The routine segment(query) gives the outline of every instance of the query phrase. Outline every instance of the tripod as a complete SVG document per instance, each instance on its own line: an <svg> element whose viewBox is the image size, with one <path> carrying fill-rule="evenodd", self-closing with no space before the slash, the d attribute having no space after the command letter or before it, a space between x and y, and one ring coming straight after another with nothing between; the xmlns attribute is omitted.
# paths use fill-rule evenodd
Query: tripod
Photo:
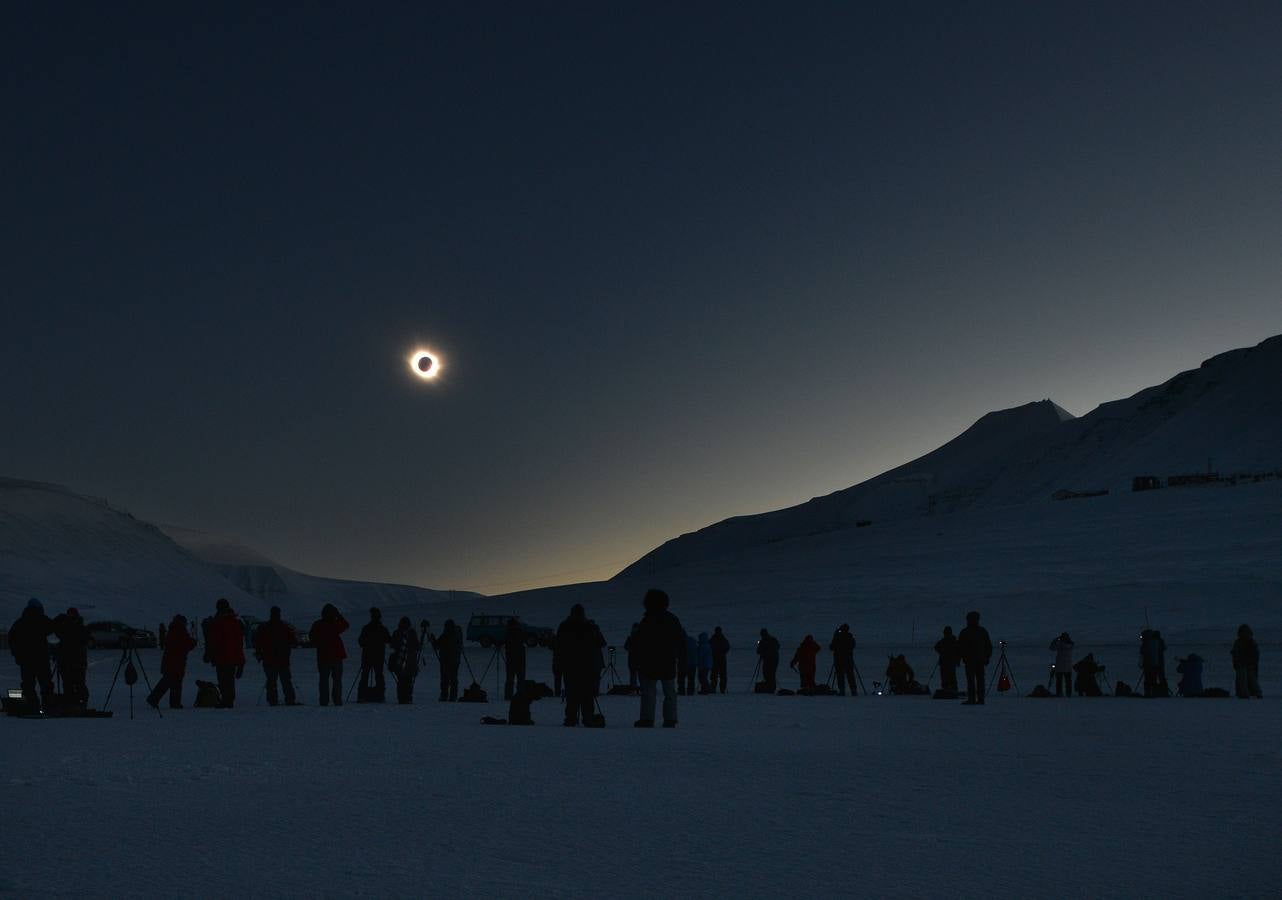
<svg viewBox="0 0 1282 900"><path fill-rule="evenodd" d="M763 663L761 657L758 657L750 686L750 691L755 693L755 688L757 683L757 679L761 672Z"/></svg>
<svg viewBox="0 0 1282 900"><path fill-rule="evenodd" d="M505 649L503 643L495 643L493 647L489 662L488 662L479 682L477 682L473 673L473 679L474 683L482 684L492 666L496 674L496 695L502 693L503 684L502 677L503 660L502 655ZM469 673L471 673L471 668L469 663Z"/></svg>
<svg viewBox="0 0 1282 900"><path fill-rule="evenodd" d="M129 687L130 699L130 719L134 719L134 686L137 681L138 672L141 671L145 683L150 691L154 690L140 658L130 639L126 638L122 647L122 654L103 704L103 711L106 711L117 680L123 669L125 684ZM155 708L158 716L163 718L157 704Z"/></svg>
<svg viewBox="0 0 1282 900"><path fill-rule="evenodd" d="M997 666L991 679L990 680L986 694L991 693L994 684L999 683L1002 675L1005 674L1010 681L1016 692L1016 696L1020 695L1017 683L1009 663L1006 651L1006 642L999 642L1000 653Z"/></svg>
<svg viewBox="0 0 1282 900"><path fill-rule="evenodd" d="M856 679L862 693L867 694L868 692L863 682L862 677L857 665L852 661L853 679L851 679L851 695L855 696L855 683ZM831 689L835 680L836 673L835 657L831 664L826 684Z"/></svg>
<svg viewBox="0 0 1282 900"><path fill-rule="evenodd" d="M616 652L616 648L612 646L608 648L608 655L606 667L603 671L603 676L608 679L608 684L607 691L619 685L623 680L617 670L615 662Z"/></svg>

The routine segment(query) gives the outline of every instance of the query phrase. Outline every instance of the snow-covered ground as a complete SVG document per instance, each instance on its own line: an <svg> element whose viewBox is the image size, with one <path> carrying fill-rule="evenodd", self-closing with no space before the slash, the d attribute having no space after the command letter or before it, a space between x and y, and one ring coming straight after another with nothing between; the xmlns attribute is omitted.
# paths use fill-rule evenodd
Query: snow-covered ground
<svg viewBox="0 0 1282 900"><path fill-rule="evenodd" d="M729 696L682 698L679 729L635 731L636 699L605 697L606 730L563 729L556 700L536 703L534 728L482 727L481 714L503 715L502 704L438 704L434 669L421 678L417 705L318 707L311 654L295 658L303 708L254 706L263 679L251 663L235 710L166 710L163 720L140 703L132 722L119 685L112 720L0 720L5 839L0 842L0 893L11 896L712 896L1205 897L1276 896L1282 865L1277 853L1278 810L1282 804L1282 717L1276 700L1032 700L1000 695L981 709L918 697L776 698L748 695L752 653L734 652ZM1044 673L1047 652L1035 647L1012 654L1022 686ZM90 689L100 702L118 655L95 653ZM1266 693L1282 687L1270 666L1282 650L1265 647ZM868 681L879 651L869 647L858 659ZM546 674L546 653L531 654L532 675ZM193 677L209 678L209 670L193 659L187 687ZM142 655L154 678L156 653ZM15 677L6 656L0 679Z"/></svg>

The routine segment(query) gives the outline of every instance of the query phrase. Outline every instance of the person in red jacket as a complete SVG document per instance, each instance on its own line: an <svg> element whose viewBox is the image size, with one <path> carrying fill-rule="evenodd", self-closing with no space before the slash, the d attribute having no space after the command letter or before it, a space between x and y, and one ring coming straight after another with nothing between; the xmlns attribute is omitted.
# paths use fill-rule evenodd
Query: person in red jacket
<svg viewBox="0 0 1282 900"><path fill-rule="evenodd" d="M215 615L210 623L207 650L210 661L215 668L221 699L218 708L232 708L235 702L236 682L243 674L245 662L245 643L243 626L225 598L220 598L217 602Z"/></svg>
<svg viewBox="0 0 1282 900"><path fill-rule="evenodd" d="M291 650L298 645L293 628L282 620L280 607L272 606L268 622L259 626L254 634L253 641L256 656L262 664L266 678L265 690L268 704L275 707L278 703L277 682L279 680L287 706L297 705L290 667Z"/></svg>
<svg viewBox="0 0 1282 900"><path fill-rule="evenodd" d="M790 663L791 668L800 672L801 690L813 690L816 686L815 680L817 656L821 648L812 635L807 634L796 651Z"/></svg>
<svg viewBox="0 0 1282 900"><path fill-rule="evenodd" d="M167 631L161 665L161 677L145 701L151 706L157 707L162 696L168 690L170 697L169 705L171 709L182 709L182 685L185 675L188 654L197 646L197 640L188 632L187 619L181 615L175 615Z"/></svg>
<svg viewBox="0 0 1282 900"><path fill-rule="evenodd" d="M311 643L315 647L319 677L319 702L321 706L328 706L332 682L332 697L334 705L342 705L342 677L343 661L347 656L341 635L350 626L332 603L323 606L321 618L314 623L309 632Z"/></svg>

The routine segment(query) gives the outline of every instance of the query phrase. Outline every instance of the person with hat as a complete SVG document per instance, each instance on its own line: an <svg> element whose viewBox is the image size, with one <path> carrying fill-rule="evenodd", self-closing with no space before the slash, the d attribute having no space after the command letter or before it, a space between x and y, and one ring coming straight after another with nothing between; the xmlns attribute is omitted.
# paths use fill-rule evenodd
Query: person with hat
<svg viewBox="0 0 1282 900"><path fill-rule="evenodd" d="M84 709L88 706L87 673L87 652L90 636L87 626L75 606L53 619L53 630L59 641L56 651L57 662L63 685L64 704L70 708Z"/></svg>
<svg viewBox="0 0 1282 900"><path fill-rule="evenodd" d="M45 614L43 604L37 598L31 598L20 617L9 630L9 650L20 670L21 688L24 698L28 704L42 712L50 702L53 694L48 637L53 631L53 624ZM40 691L39 697L35 692L38 684Z"/></svg>

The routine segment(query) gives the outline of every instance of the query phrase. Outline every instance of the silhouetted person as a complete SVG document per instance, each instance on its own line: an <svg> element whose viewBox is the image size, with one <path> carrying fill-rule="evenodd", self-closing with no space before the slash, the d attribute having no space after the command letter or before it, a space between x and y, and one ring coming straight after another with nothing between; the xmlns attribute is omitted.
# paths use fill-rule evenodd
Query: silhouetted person
<svg viewBox="0 0 1282 900"><path fill-rule="evenodd" d="M683 640L684 653L678 661L678 695L693 695L698 661L698 651L696 639L683 632Z"/></svg>
<svg viewBox="0 0 1282 900"><path fill-rule="evenodd" d="M1055 655L1055 661L1053 665L1055 688L1055 695L1071 697L1073 686L1072 682L1073 668L1072 656L1074 644L1067 632L1064 632L1050 643L1049 648Z"/></svg>
<svg viewBox="0 0 1282 900"><path fill-rule="evenodd" d="M1237 637L1232 647L1231 655L1235 676L1235 695L1239 698L1262 698L1262 694L1258 681L1259 649L1251 628L1246 623L1238 627Z"/></svg>
<svg viewBox="0 0 1282 900"><path fill-rule="evenodd" d="M319 705L328 706L331 696L335 706L342 705L343 700L342 687L343 661L348 657L341 635L349 628L349 624L333 604L324 604L320 618L314 622L309 631L309 639L316 652L319 686Z"/></svg>
<svg viewBox="0 0 1282 900"><path fill-rule="evenodd" d="M236 682L243 674L245 662L245 646L243 625L225 598L220 598L216 605L216 612L209 626L207 651L210 663L215 669L220 695L219 708L233 708L236 696Z"/></svg>
<svg viewBox="0 0 1282 900"><path fill-rule="evenodd" d="M53 632L53 622L45 615L43 604L33 597L27 604L20 618L11 626L8 637L10 652L19 668L21 688L25 699L30 706L43 711L51 701L53 693L48 638Z"/></svg>
<svg viewBox="0 0 1282 900"><path fill-rule="evenodd" d="M268 621L259 626L254 635L253 642L255 653L262 665L266 680L265 692L268 704L275 707L278 703L278 681L284 695L285 705L290 706L297 705L296 695L291 672L291 652L298 642L293 629L282 620L280 607L272 606Z"/></svg>
<svg viewBox="0 0 1282 900"><path fill-rule="evenodd" d="M700 632L697 641L697 653L699 692L702 696L712 692L709 679L712 671L713 659L710 638L707 632Z"/></svg>
<svg viewBox="0 0 1282 900"><path fill-rule="evenodd" d="M382 620L381 610L375 606L369 610L370 621L362 628L358 640L361 651L361 666L359 675L358 702L383 702L385 695L385 676L384 671L386 647L392 638ZM372 692L362 696L360 691L368 691L371 673L374 683Z"/></svg>
<svg viewBox="0 0 1282 900"><path fill-rule="evenodd" d="M197 647L196 637L188 631L188 620L180 614L174 616L166 632L166 636L160 668L161 677L145 701L154 708L158 706L165 693L169 692L169 708L174 709L183 709L182 696L183 683L189 653Z"/></svg>
<svg viewBox="0 0 1282 900"><path fill-rule="evenodd" d="M950 626L945 626L941 639L933 646L938 658L938 666L941 678L941 690L955 695L958 691L958 686L956 670L961 661L959 643Z"/></svg>
<svg viewBox="0 0 1282 900"><path fill-rule="evenodd" d="M663 685L663 727L677 727L678 704L675 680L679 661L686 656L685 634L680 622L668 609L669 599L666 593L657 589L649 589L644 598L645 613L635 635L641 684L640 719L635 723L637 727L654 727L658 685Z"/></svg>
<svg viewBox="0 0 1282 900"><path fill-rule="evenodd" d="M595 725L594 701L599 673L597 660L600 655L599 632L594 623L588 620L582 605L574 604L567 618L560 623L556 636L556 650L560 663L565 686L565 708L564 725L572 727L577 725L581 717L584 726Z"/></svg>
<svg viewBox="0 0 1282 900"><path fill-rule="evenodd" d="M640 677L638 659L635 644L635 636L640 623L634 623L624 644L629 674L629 686L637 690L640 686Z"/></svg>
<svg viewBox="0 0 1282 900"><path fill-rule="evenodd" d="M439 658L440 680L440 689L439 700L443 702L452 702L457 700L458 690L458 675L463 649L463 636L461 630L452 619L446 619L439 638L428 635L429 639Z"/></svg>
<svg viewBox="0 0 1282 900"><path fill-rule="evenodd" d="M162 649L166 643L167 631L165 623L163 622L158 624L158 629L157 633L158 637L158 644Z"/></svg>
<svg viewBox="0 0 1282 900"><path fill-rule="evenodd" d="M1204 692L1203 679L1204 660L1195 652L1186 657L1177 661L1177 671L1182 677L1177 686L1177 690L1180 695L1186 697L1200 697Z"/></svg>
<svg viewBox="0 0 1282 900"><path fill-rule="evenodd" d="M914 670L906 660L905 655L901 654L889 659L885 673L888 683L888 691L893 694L907 694L911 692L910 688L915 676Z"/></svg>
<svg viewBox="0 0 1282 900"><path fill-rule="evenodd" d="M398 704L410 704L413 700L413 685L418 673L418 660L421 642L409 618L403 616L391 638L390 646L391 651L387 666L396 680Z"/></svg>
<svg viewBox="0 0 1282 900"><path fill-rule="evenodd" d="M1102 695L1098 676L1104 671L1104 667L1097 664L1093 654L1087 654L1072 667L1076 675L1076 691L1078 696L1097 697Z"/></svg>
<svg viewBox="0 0 1282 900"><path fill-rule="evenodd" d="M846 685L849 684L850 694L856 697L858 692L855 674L854 655L856 647L856 640L848 625L844 623L834 632L829 648L832 653L834 670L839 694L844 696L846 692Z"/></svg>
<svg viewBox="0 0 1282 900"><path fill-rule="evenodd" d="M817 656L821 648L812 635L807 634L795 652L790 662L790 667L799 672L801 690L813 690L815 686L815 679L817 664Z"/></svg>
<svg viewBox="0 0 1282 900"><path fill-rule="evenodd" d="M87 671L87 653L90 636L88 628L76 608L72 607L53 619L53 630L59 641L56 650L58 669L62 677L64 705L82 710L88 706Z"/></svg>
<svg viewBox="0 0 1282 900"><path fill-rule="evenodd" d="M967 682L967 698L964 705L980 705L984 704L985 684L985 669L991 658L993 648L990 637L986 629L979 625L980 615L977 611L971 611L966 615L967 623L958 636L958 648L965 670Z"/></svg>
<svg viewBox="0 0 1282 900"><path fill-rule="evenodd" d="M592 631L594 644L593 665L595 674L593 681L593 697L600 696L600 681L606 667L605 650L608 643L598 625L594 620L589 620L589 625Z"/></svg>
<svg viewBox="0 0 1282 900"><path fill-rule="evenodd" d="M1165 655L1166 645L1159 631L1154 629L1144 629L1141 633L1140 660L1143 677L1144 693L1145 697L1170 696L1165 674Z"/></svg>
<svg viewBox="0 0 1282 900"><path fill-rule="evenodd" d="M526 663L526 653L525 634L518 621L515 617L508 620L504 640L504 659L506 666L505 690L504 694L505 700L510 700L514 692L525 679Z"/></svg>
<svg viewBox="0 0 1282 900"><path fill-rule="evenodd" d="M779 641L764 628L762 628L757 646L757 652L762 664L762 670L763 682L766 692L773 694L777 689L777 671L780 660L781 650Z"/></svg>
<svg viewBox="0 0 1282 900"><path fill-rule="evenodd" d="M727 674L728 654L731 648L728 640L724 635L720 626L716 626L710 641L710 646L712 654L712 666L711 687L713 691L719 690L722 694L726 693L728 680Z"/></svg>

